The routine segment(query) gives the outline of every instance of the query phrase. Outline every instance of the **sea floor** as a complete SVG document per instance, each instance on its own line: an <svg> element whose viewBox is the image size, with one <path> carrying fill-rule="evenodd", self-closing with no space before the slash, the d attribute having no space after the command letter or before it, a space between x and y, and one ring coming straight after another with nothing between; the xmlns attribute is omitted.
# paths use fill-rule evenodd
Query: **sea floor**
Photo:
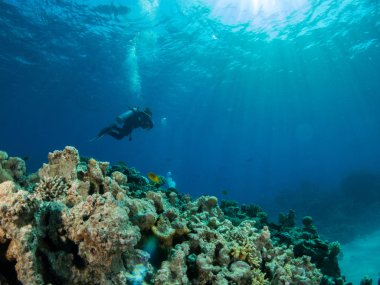
<svg viewBox="0 0 380 285"><path fill-rule="evenodd" d="M375 232L369 235L356 239L349 243L342 245L343 257L339 262L342 270L342 275L346 276L346 280L351 282L355 285L360 284L360 280L365 276L371 277L373 281L372 285L377 285L378 280L380 277L380 229Z"/></svg>

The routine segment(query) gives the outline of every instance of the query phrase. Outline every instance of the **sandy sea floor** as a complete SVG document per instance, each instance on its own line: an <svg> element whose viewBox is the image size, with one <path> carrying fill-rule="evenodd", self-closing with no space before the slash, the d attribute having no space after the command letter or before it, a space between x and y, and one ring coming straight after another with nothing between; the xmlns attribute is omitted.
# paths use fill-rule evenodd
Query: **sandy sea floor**
<svg viewBox="0 0 380 285"><path fill-rule="evenodd" d="M346 276L346 280L353 282L354 285L359 284L362 277L366 275L373 279L373 285L377 285L378 280L380 276L380 229L375 232L371 234L355 240L342 246L343 253L343 257L340 263L342 274Z"/></svg>

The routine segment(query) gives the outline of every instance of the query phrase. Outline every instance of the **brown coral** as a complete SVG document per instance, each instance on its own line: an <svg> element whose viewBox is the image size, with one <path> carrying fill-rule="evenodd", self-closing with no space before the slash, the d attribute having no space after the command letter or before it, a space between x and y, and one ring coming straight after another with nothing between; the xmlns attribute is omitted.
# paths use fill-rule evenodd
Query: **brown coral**
<svg viewBox="0 0 380 285"><path fill-rule="evenodd" d="M64 228L67 232L68 238L78 244L79 248L79 254L84 258L93 266L110 266L115 260L115 258L121 258L120 253L132 248L136 245L141 236L138 228L132 225L128 217L128 211L117 204L114 198L110 194L102 196L96 194L89 196L86 201L76 205L68 212L65 212L62 217Z"/></svg>
<svg viewBox="0 0 380 285"><path fill-rule="evenodd" d="M55 176L56 177L47 177L40 180L35 189L36 196L45 201L50 201L61 198L66 195L66 194L68 187L63 177L59 177Z"/></svg>

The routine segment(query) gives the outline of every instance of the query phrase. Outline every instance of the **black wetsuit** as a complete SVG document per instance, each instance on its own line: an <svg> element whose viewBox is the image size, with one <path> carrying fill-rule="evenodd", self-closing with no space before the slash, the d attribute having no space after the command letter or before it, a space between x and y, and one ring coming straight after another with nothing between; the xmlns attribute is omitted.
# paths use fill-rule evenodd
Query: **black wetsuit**
<svg viewBox="0 0 380 285"><path fill-rule="evenodd" d="M117 120L118 122L111 125L101 130L96 138L100 138L107 134L113 137L118 140L120 140L126 136L128 136L130 141L132 139L131 134L134 129L140 127L144 129L149 129L153 128L153 122L151 117L151 113L149 109L142 111L136 108L133 108L118 117Z"/></svg>

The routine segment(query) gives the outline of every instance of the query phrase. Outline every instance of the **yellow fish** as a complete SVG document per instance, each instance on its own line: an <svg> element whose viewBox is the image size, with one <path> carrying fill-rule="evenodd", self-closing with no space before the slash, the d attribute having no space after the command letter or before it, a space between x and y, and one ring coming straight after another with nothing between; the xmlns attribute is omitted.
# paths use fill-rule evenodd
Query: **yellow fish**
<svg viewBox="0 0 380 285"><path fill-rule="evenodd" d="M159 176L152 172L149 172L147 175L150 181L152 181L154 183L160 184L162 183L162 179Z"/></svg>

